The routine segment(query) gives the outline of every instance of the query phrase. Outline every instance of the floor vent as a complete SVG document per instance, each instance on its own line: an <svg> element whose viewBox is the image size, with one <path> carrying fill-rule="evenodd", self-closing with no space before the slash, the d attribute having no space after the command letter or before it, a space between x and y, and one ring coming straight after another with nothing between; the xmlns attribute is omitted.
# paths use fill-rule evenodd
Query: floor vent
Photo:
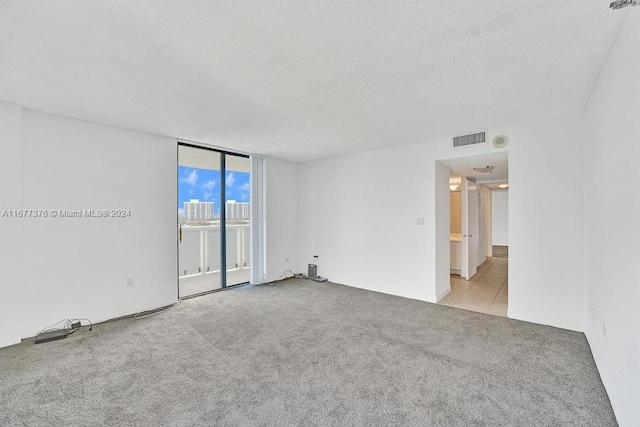
<svg viewBox="0 0 640 427"><path fill-rule="evenodd" d="M483 132L453 137L453 147L462 147L471 145L478 144L486 143L486 132Z"/></svg>

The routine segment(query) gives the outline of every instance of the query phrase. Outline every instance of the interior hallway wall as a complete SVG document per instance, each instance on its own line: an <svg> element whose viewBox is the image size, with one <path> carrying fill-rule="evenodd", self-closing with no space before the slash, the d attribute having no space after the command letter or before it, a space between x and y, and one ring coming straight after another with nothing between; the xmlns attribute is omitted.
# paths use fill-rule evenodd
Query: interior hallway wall
<svg viewBox="0 0 640 427"><path fill-rule="evenodd" d="M450 232L460 234L462 229L461 210L461 191L451 191L450 194Z"/></svg>
<svg viewBox="0 0 640 427"><path fill-rule="evenodd" d="M509 191L498 191L494 190L492 193L492 207L491 211L492 215L491 217L492 223L492 244L496 246L509 246L509 240L508 236L509 232Z"/></svg>
<svg viewBox="0 0 640 427"><path fill-rule="evenodd" d="M486 186L482 184L478 186L479 198L478 228L479 232L478 234L479 248L478 266L482 265L486 260L487 254L486 250L487 240L487 233L488 231L486 226L487 220L487 204L490 200L487 195L488 189Z"/></svg>
<svg viewBox="0 0 640 427"><path fill-rule="evenodd" d="M433 278L435 286L435 301L439 301L449 293L451 289L450 282L451 256L450 209L450 195L449 180L451 172L450 168L439 162L433 162L435 175L434 186L435 188L433 209L432 211L434 220L430 223L426 223L435 238L435 247L443 249L434 251L434 265L446 265L446 269L436 270L433 274Z"/></svg>

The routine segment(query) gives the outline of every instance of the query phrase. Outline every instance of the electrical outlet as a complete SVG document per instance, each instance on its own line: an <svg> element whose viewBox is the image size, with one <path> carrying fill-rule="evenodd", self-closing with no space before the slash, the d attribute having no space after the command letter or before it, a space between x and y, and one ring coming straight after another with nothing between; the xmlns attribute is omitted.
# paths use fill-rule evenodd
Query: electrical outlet
<svg viewBox="0 0 640 427"><path fill-rule="evenodd" d="M423 217L417 217L416 221L416 225L421 226L425 225L425 218Z"/></svg>
<svg viewBox="0 0 640 427"><path fill-rule="evenodd" d="M284 278L284 271L280 271L279 274L279 278Z"/></svg>
<svg viewBox="0 0 640 427"><path fill-rule="evenodd" d="M129 288L130 287L134 286L134 279L131 277L127 277L126 284Z"/></svg>

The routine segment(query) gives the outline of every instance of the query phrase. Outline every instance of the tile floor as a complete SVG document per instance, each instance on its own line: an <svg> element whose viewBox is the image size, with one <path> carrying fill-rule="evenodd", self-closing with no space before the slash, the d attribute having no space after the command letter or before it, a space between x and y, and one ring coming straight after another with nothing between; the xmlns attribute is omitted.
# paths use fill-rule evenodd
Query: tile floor
<svg viewBox="0 0 640 427"><path fill-rule="evenodd" d="M442 299L438 304L479 312L506 317L507 313L508 291L508 259L504 258L487 258L487 261L479 267L477 274L468 281L457 275L451 275L451 292Z"/></svg>

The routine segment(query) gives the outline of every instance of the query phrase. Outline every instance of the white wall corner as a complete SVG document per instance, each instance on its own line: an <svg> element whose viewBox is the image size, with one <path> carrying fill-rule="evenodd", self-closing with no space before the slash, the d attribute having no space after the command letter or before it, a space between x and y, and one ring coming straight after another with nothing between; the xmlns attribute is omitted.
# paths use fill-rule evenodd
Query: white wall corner
<svg viewBox="0 0 640 427"><path fill-rule="evenodd" d="M0 278L0 291L3 301L0 311L0 347L16 344L21 341L22 323L24 314L21 309L23 302L23 290L24 284L22 270L23 266L22 257L23 240L22 235L22 218L13 217L11 211L23 208L22 195L22 108L18 105L0 102L0 129L2 129L2 155L0 155L0 168L2 175L0 182L0 225Z"/></svg>
<svg viewBox="0 0 640 427"><path fill-rule="evenodd" d="M435 285L431 291L434 301L438 301L450 291L451 246L450 219L450 191L449 187L450 169L446 166L436 160L434 163L434 193L435 197L434 204L434 213L433 234L435 238L430 244L434 245L434 279Z"/></svg>
<svg viewBox="0 0 640 427"><path fill-rule="evenodd" d="M451 286L450 285L443 289L437 294L436 301L437 303L441 301L445 296L449 294L451 290Z"/></svg>
<svg viewBox="0 0 640 427"><path fill-rule="evenodd" d="M586 336L618 422L622 426L637 426L640 422L640 321L638 306L640 299L640 287L636 278L638 261L640 257L640 224L637 213L640 208L640 202L631 172L636 170L640 154L640 58L638 54L638 41L640 37L640 8L630 8L588 102L583 123L585 152L583 165L585 212L585 258L584 263L586 288L584 314Z"/></svg>
<svg viewBox="0 0 640 427"><path fill-rule="evenodd" d="M284 279L284 272L290 270L299 274L298 226L299 222L298 203L298 163L272 158L265 158L265 202L266 236L265 241L266 249L265 253L266 283Z"/></svg>

